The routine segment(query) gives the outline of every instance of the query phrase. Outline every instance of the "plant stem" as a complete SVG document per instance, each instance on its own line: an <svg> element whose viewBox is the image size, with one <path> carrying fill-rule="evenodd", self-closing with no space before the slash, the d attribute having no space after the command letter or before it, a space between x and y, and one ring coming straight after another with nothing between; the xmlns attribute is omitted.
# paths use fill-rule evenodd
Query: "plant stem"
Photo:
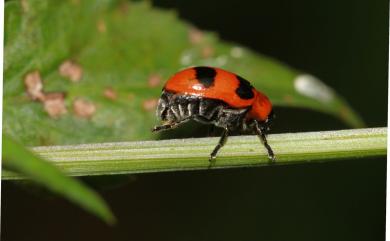
<svg viewBox="0 0 390 241"><path fill-rule="evenodd" d="M275 163L271 164L267 157L265 149L256 136L242 136L230 137L227 143L221 150L215 163L211 167L208 159L210 153L218 142L218 138L178 139L171 140L86 144L70 146L52 146L31 148L34 152L46 159L51 161L66 173L72 176L106 175L185 170L196 170L201 169L258 166L281 164L328 161L350 158L386 156L387 128L371 128L369 129L359 129L298 133L277 134L269 135L268 140L276 155ZM17 174L3 170L2 179L17 179L22 177Z"/></svg>

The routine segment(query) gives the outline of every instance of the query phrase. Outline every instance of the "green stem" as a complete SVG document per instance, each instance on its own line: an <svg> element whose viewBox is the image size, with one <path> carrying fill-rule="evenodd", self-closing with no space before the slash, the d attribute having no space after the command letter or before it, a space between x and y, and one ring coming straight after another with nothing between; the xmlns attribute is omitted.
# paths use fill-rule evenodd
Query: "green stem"
<svg viewBox="0 0 390 241"><path fill-rule="evenodd" d="M69 146L53 146L32 148L36 153L46 159L50 160L67 174L73 176L105 175L184 170L196 170L200 169L271 165L267 157L265 149L256 136L237 136L230 137L227 143L221 150L215 163L210 168L209 155L218 141L218 138L183 139L152 141L88 144ZM387 148L387 128L371 128L369 129L360 129L299 133L275 134L268 136L269 143L275 152L276 158L275 164L281 164L328 161L350 158L385 156ZM2 179L12 179L21 178L18 174L3 170Z"/></svg>

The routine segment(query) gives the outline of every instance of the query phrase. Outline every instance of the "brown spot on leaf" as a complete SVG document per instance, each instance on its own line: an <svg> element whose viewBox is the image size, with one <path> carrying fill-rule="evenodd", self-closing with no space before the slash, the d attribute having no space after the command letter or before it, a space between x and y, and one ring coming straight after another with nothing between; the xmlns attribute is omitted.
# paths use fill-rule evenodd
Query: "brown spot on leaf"
<svg viewBox="0 0 390 241"><path fill-rule="evenodd" d="M143 100L142 106L144 110L149 111L154 111L156 108L158 103L158 99L154 99L156 98L152 99L148 99L144 101Z"/></svg>
<svg viewBox="0 0 390 241"><path fill-rule="evenodd" d="M75 115L82 118L91 118L96 111L96 107L94 103L91 102L84 99L79 98L73 101L73 110Z"/></svg>
<svg viewBox="0 0 390 241"><path fill-rule="evenodd" d="M206 46L202 48L201 53L202 57L205 58L209 58L213 56L215 51L214 52L214 48L210 46Z"/></svg>
<svg viewBox="0 0 390 241"><path fill-rule="evenodd" d="M202 42L204 38L204 33L200 30L194 27L193 27L189 29L188 36L190 43L194 44L198 44Z"/></svg>
<svg viewBox="0 0 390 241"><path fill-rule="evenodd" d="M149 76L148 81L148 86L151 87L155 87L159 86L162 80L162 77L158 74L153 74Z"/></svg>
<svg viewBox="0 0 390 241"><path fill-rule="evenodd" d="M66 113L67 113L67 111L64 100L65 96L65 94L60 92L51 92L53 93L48 93L46 94L43 102L45 111L49 114L49 116L53 118L57 118Z"/></svg>
<svg viewBox="0 0 390 241"><path fill-rule="evenodd" d="M60 65L59 70L61 76L68 78L73 82L79 82L81 79L83 74L83 70L81 66L73 61L71 60L66 60Z"/></svg>
<svg viewBox="0 0 390 241"><path fill-rule="evenodd" d="M104 20L103 19L99 19L97 23L97 28L98 32L103 33L105 33L107 30L106 24Z"/></svg>
<svg viewBox="0 0 390 241"><path fill-rule="evenodd" d="M26 91L30 97L34 100L36 100L43 101L44 99L43 86L41 77L39 71L36 70L27 74L24 78L24 82L26 89Z"/></svg>
<svg viewBox="0 0 390 241"><path fill-rule="evenodd" d="M117 99L117 94L115 90L110 87L106 87L108 88L105 88L103 95L104 93L104 97L106 97L108 99L113 100Z"/></svg>

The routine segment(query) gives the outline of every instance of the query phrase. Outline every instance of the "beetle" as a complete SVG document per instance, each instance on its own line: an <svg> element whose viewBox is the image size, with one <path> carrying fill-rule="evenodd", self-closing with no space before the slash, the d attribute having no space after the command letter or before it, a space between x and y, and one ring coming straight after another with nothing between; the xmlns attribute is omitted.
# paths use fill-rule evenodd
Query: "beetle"
<svg viewBox="0 0 390 241"><path fill-rule="evenodd" d="M273 162L276 159L274 153L267 141L266 135L274 115L272 104L266 95L257 90L246 80L238 75L219 68L202 66L198 66L185 69L175 74L167 81L162 90L161 96L158 102L156 113L157 117L161 119L162 124L153 128L153 132L161 131L175 128L184 123L191 120L206 124L212 124L223 129L223 131L218 143L210 155L209 161L211 162L216 160L217 153L226 142L230 132L238 130L243 131L248 130L256 133L267 150L269 159Z"/></svg>

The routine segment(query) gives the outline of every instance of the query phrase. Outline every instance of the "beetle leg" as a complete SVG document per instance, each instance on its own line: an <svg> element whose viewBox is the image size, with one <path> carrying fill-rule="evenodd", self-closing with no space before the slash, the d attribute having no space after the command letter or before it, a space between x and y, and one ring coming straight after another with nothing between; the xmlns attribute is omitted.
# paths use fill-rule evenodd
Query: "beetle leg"
<svg viewBox="0 0 390 241"><path fill-rule="evenodd" d="M221 147L223 147L227 140L228 136L228 128L224 128L223 132L217 145L214 149L210 155L210 159L209 160L210 162L214 162L216 158L216 156Z"/></svg>
<svg viewBox="0 0 390 241"><path fill-rule="evenodd" d="M186 118L176 122L173 122L165 124L159 126L155 126L152 130L152 132L163 131L161 130L166 130L178 127L179 125L184 123L190 120L193 117L189 117L187 118Z"/></svg>
<svg viewBox="0 0 390 241"><path fill-rule="evenodd" d="M260 128L258 123L259 122L255 121L255 128L254 128L256 132L266 149L267 149L268 153L268 157L271 161L273 163L275 162L275 158L276 159L272 149L268 143L266 138L265 131Z"/></svg>

